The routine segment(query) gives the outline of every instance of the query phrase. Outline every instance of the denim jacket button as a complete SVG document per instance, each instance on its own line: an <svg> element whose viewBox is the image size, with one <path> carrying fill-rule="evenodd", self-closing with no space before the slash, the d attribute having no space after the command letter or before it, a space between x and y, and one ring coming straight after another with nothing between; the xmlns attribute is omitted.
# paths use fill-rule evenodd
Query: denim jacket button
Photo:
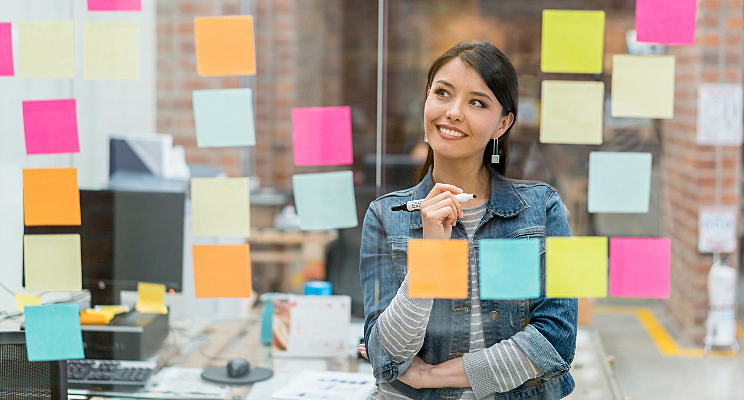
<svg viewBox="0 0 744 400"><path fill-rule="evenodd" d="M495 320L499 318L499 314L498 311L492 311L489 313L489 317L491 320Z"/></svg>

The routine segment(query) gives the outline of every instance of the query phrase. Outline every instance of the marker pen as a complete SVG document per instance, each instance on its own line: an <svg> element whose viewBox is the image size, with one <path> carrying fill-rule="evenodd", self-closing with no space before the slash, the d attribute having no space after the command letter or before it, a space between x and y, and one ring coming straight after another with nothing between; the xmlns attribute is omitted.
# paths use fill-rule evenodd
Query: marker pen
<svg viewBox="0 0 744 400"><path fill-rule="evenodd" d="M424 199L418 200L413 200L401 205L391 207L391 211L407 211L411 212L420 210L420 207ZM471 194L462 193L454 196L459 202L464 203L472 199L476 198L476 195Z"/></svg>

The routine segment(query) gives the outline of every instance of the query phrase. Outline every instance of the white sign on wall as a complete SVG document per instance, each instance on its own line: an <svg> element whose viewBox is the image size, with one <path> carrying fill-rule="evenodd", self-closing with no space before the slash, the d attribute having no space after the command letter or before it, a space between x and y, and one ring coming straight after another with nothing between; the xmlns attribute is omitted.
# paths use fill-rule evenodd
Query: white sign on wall
<svg viewBox="0 0 744 400"><path fill-rule="evenodd" d="M697 144L704 145L742 145L742 125L743 121L744 93L742 89L742 84L707 84L700 84L698 94Z"/></svg>
<svg viewBox="0 0 744 400"><path fill-rule="evenodd" d="M736 208L732 207L701 207L699 210L698 251L704 253L718 252L719 253L730 253L734 251L736 247L736 226L735 222L736 214Z"/></svg>

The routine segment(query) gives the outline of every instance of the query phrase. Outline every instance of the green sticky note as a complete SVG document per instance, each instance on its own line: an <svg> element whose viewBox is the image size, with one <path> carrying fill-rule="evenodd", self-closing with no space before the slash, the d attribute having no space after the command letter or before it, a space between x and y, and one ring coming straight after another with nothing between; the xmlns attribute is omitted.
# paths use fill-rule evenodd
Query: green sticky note
<svg viewBox="0 0 744 400"><path fill-rule="evenodd" d="M191 184L192 225L194 236L231 236L246 237L250 236L250 185L249 178L192 178Z"/></svg>
<svg viewBox="0 0 744 400"><path fill-rule="evenodd" d="M604 108L604 82L552 81L542 81L542 104L540 132L540 142L545 143L580 144L602 144Z"/></svg>
<svg viewBox="0 0 744 400"><path fill-rule="evenodd" d="M242 88L243 89L197 90L193 92L193 106L198 147L255 146L255 132L252 93L251 89Z"/></svg>
<svg viewBox="0 0 744 400"><path fill-rule="evenodd" d="M74 292L82 290L82 268L80 234L49 234L47 235L24 235L24 269L26 290L32 292Z"/></svg>
<svg viewBox="0 0 744 400"><path fill-rule="evenodd" d="M25 334L28 357L29 361L43 361L77 359L84 359L84 354L80 321L79 306L74 304L55 304L36 306L26 306L24 311L25 317Z"/></svg>
<svg viewBox="0 0 744 400"><path fill-rule="evenodd" d="M605 18L605 13L601 11L555 10L543 10L541 68L543 72L562 73L581 73L598 74L603 72L603 61Z"/></svg>
<svg viewBox="0 0 744 400"><path fill-rule="evenodd" d="M74 78L75 73L74 50L74 26L73 21L56 21L54 22L22 22L18 23L19 35L19 75L23 78Z"/></svg>
<svg viewBox="0 0 744 400"><path fill-rule="evenodd" d="M300 228L304 230L315 230L349 228L357 226L358 224L353 183L353 176L351 171L339 171L341 172L320 173L293 175L293 186L295 203L300 220Z"/></svg>
<svg viewBox="0 0 744 400"><path fill-rule="evenodd" d="M83 38L84 50L84 79L125 79L134 80L139 79L140 74L139 67L139 23L133 22L85 22Z"/></svg>
<svg viewBox="0 0 744 400"><path fill-rule="evenodd" d="M515 299L536 298L540 297L540 241L536 239L489 239L479 241L479 258L480 298L485 299Z"/></svg>
<svg viewBox="0 0 744 400"><path fill-rule="evenodd" d="M608 288L608 242L606 237L547 237L546 242L546 296L556 298L593 297L593 298L606 297Z"/></svg>
<svg viewBox="0 0 744 400"><path fill-rule="evenodd" d="M672 119L674 111L675 79L675 56L646 56L614 55L613 62L611 100L611 117L659 118L664 119Z"/></svg>
<svg viewBox="0 0 744 400"><path fill-rule="evenodd" d="M649 208L652 161L652 155L648 153L616 152L591 152L589 158L588 209L589 213L647 213Z"/></svg>

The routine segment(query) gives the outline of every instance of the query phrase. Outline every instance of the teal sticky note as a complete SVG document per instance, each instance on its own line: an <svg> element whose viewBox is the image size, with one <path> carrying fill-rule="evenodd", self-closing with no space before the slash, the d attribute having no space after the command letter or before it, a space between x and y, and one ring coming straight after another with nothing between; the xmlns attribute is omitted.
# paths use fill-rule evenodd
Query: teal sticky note
<svg viewBox="0 0 744 400"><path fill-rule="evenodd" d="M255 146L255 131L252 94L251 89L240 89L198 90L193 92L192 96L197 142L197 147L220 147Z"/></svg>
<svg viewBox="0 0 744 400"><path fill-rule="evenodd" d="M317 230L347 228L356 227L358 224L353 183L353 176L351 171L342 171L338 172L292 175L295 203L300 220L300 228L304 230Z"/></svg>
<svg viewBox="0 0 744 400"><path fill-rule="evenodd" d="M25 306L25 335L29 361L42 361L76 359L84 358L79 309L78 304L49 304L51 305L31 306Z"/></svg>
<svg viewBox="0 0 744 400"><path fill-rule="evenodd" d="M589 213L647 213L649 208L652 155L648 153L614 152L591 152L589 159L588 208Z"/></svg>
<svg viewBox="0 0 744 400"><path fill-rule="evenodd" d="M515 299L536 298L540 297L540 240L536 239L488 239L479 241L479 270L480 284L479 289L481 299Z"/></svg>

